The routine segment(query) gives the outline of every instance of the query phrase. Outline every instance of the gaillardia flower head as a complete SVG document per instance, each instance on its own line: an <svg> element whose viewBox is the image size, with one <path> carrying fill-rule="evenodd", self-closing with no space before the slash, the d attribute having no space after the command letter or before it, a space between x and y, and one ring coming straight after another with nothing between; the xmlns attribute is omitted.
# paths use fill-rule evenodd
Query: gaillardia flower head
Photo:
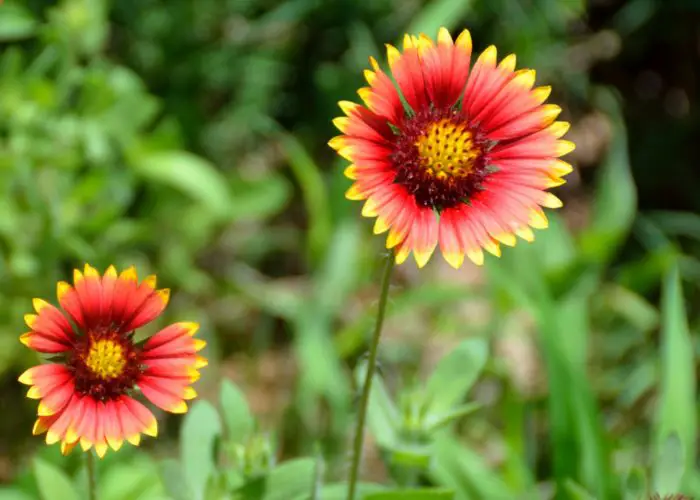
<svg viewBox="0 0 700 500"><path fill-rule="evenodd" d="M466 256L478 265L483 262L483 250L500 256L500 244L514 246L517 236L531 242L534 236L531 228L545 228L548 222L541 207L557 208L561 201L545 189L565 183L562 177L571 171L570 165L558 159L575 148L571 142L559 140L569 128L568 123L554 121L561 110L558 106L543 104L551 92L549 87L534 87L535 71L525 69L515 71L515 55L509 55L498 64L496 47L487 47L470 70L472 46L469 32L464 30L454 42L447 30L441 28L436 42L422 34L418 37L405 35L403 52L387 44L388 62L396 84L370 57L372 69L364 72L369 85L358 92L365 106L342 100L340 106L346 115L333 121L342 134L328 143L352 163L344 173L355 182L345 195L351 200L365 200L362 215L376 218L374 233L379 234L388 231L387 248L395 248L396 261L401 264L412 251L419 268L427 262L438 244L446 260L454 267L460 267Z"/></svg>
<svg viewBox="0 0 700 500"><path fill-rule="evenodd" d="M41 299L33 299L35 314L27 314L24 319L31 331L19 337L23 344L38 352L52 354L55 362L32 367L20 376L19 381L30 386L28 397L40 400L34 434L46 433L47 444L61 442L61 451L67 455L78 442L85 451L93 447L101 458L109 447L117 451L125 440L138 446L141 433L152 436L157 435L157 422L151 411L134 398L137 389L158 408L175 413L187 412L186 401L197 395L190 385L199 378L198 370L208 362L196 353L204 347L206 342L192 338L198 328L198 324L185 322L172 324L139 344L134 341L135 330L159 317L168 303L169 289L156 289L156 276L149 276L139 283L135 269L131 267L119 274L111 265L101 277L96 269L86 264L83 272L75 270L73 286L65 282L58 282L58 301L62 310Z"/></svg>

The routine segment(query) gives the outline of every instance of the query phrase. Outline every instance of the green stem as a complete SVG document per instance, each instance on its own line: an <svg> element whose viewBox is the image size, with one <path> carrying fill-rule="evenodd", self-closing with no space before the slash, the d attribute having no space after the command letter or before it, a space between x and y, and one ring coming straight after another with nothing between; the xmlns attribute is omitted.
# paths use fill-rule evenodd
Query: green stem
<svg viewBox="0 0 700 500"><path fill-rule="evenodd" d="M96 476L95 469L95 461L93 452L90 449L86 454L87 471L88 479L88 500L97 500Z"/></svg>
<svg viewBox="0 0 700 500"><path fill-rule="evenodd" d="M391 276L395 260L393 252L388 252L382 276L381 288L375 325L373 336L369 348L369 354L366 374L362 391L357 419L356 431L354 439L353 453L348 485L348 491L347 500L354 500L361 459L365 425L367 412L373 377L375 372L378 349L385 314Z"/></svg>

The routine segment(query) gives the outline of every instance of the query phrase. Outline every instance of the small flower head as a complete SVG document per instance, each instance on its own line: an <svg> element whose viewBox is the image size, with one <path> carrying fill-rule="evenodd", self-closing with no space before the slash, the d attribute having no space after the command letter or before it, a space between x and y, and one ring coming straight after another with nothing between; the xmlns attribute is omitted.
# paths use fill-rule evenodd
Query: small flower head
<svg viewBox="0 0 700 500"><path fill-rule="evenodd" d="M31 330L20 337L21 342L37 352L51 354L55 362L31 367L20 376L19 381L30 386L28 397L40 400L34 434L46 433L46 443L51 444L60 442L62 453L67 454L78 444L86 451L93 447L101 458L109 447L117 451L125 440L135 445L139 444L141 434L157 436L157 421L151 412L134 397L137 389L153 404L168 412L181 413L187 411L186 401L197 395L190 385L199 378L199 369L208 363L196 353L205 346L204 341L193 338L198 328L198 324L185 322L169 325L142 343L134 342L135 330L157 318L167 306L170 290L156 288L156 276L150 276L139 283L135 269L131 267L119 274L114 267L109 267L102 277L92 266L86 265L83 272L75 270L73 285L59 281L57 291L60 309L41 299L33 299L35 314L27 314L24 320Z"/></svg>
<svg viewBox="0 0 700 500"><path fill-rule="evenodd" d="M362 215L376 218L374 233L388 232L386 248L395 248L396 261L401 264L412 251L419 267L426 264L438 244L447 262L460 268L465 256L480 265L483 261L483 250L500 256L500 244L515 245L516 236L531 242L534 237L531 228L547 227L547 219L541 207L556 208L562 203L545 189L565 183L562 177L571 171L570 165L558 159L575 148L571 142L560 140L569 128L567 123L554 121L562 109L544 103L550 92L550 87L534 87L535 71L525 69L515 71L515 55L509 55L497 63L496 47L488 47L470 68L472 45L470 35L465 29L454 42L446 29L441 28L436 42L425 35L404 37L403 52L387 44L388 63L398 88L372 57L365 76L369 86L357 91L365 106L342 100L340 106L346 115L333 121L342 134L328 143L352 163L344 173L354 181L346 195L351 200L365 200Z"/></svg>

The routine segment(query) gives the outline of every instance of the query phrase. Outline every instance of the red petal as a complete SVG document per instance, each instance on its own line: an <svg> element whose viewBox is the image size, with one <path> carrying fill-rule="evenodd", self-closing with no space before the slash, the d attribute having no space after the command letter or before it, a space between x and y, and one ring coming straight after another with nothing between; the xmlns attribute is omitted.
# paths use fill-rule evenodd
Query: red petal
<svg viewBox="0 0 700 500"><path fill-rule="evenodd" d="M48 416L56 413L62 410L67 405L75 391L75 386L73 380L69 379L68 381L54 389L42 398L39 407L39 414L42 416Z"/></svg>
<svg viewBox="0 0 700 500"><path fill-rule="evenodd" d="M116 408L120 426L121 427L124 437L131 443L137 446L140 441L140 436L142 425L133 413L129 409L126 403L127 400L132 400L127 396L123 396L115 402L115 408Z"/></svg>
<svg viewBox="0 0 700 500"><path fill-rule="evenodd" d="M50 427L47 432L46 440L47 444L52 444L57 442L64 438L66 431L73 420L75 416L76 404L78 400L76 395L73 394L60 416Z"/></svg>
<svg viewBox="0 0 700 500"><path fill-rule="evenodd" d="M76 431L80 439L81 448L86 451L94 445L96 440L97 412L97 402L91 397L87 396L84 400L83 415L77 426L77 430Z"/></svg>
<svg viewBox="0 0 700 500"><path fill-rule="evenodd" d="M384 117L393 124L398 125L404 117L404 108L398 93L392 81L379 67L376 61L370 57L372 68L370 88L366 88L364 92L360 91L360 95L367 105L370 110L379 116Z"/></svg>
<svg viewBox="0 0 700 500"><path fill-rule="evenodd" d="M65 282L58 282L57 293L59 303L63 310L67 312L79 327L84 330L86 326L80 301L77 292L72 286Z"/></svg>
<svg viewBox="0 0 700 500"><path fill-rule="evenodd" d="M391 55L395 48L388 46L390 64L392 73L404 97L411 108L416 112L427 108L428 102L428 98L423 73L423 68L419 56L417 48L413 47L405 48L404 52L397 57Z"/></svg>
<svg viewBox="0 0 700 500"><path fill-rule="evenodd" d="M105 404L104 419L105 423L104 428L106 441L112 449L116 451L121 448L124 438L118 417L116 403L112 400L108 400Z"/></svg>
<svg viewBox="0 0 700 500"><path fill-rule="evenodd" d="M161 387L153 385L143 378L136 383L144 396L155 405L164 410L173 413L183 413L187 410L187 406L181 397L174 393L167 390L163 390Z"/></svg>
<svg viewBox="0 0 700 500"><path fill-rule="evenodd" d="M32 385L43 379L56 377L60 377L69 372L64 364L45 364L32 367L25 371L18 379L21 383L28 385Z"/></svg>
<svg viewBox="0 0 700 500"><path fill-rule="evenodd" d="M20 341L29 348L42 353L59 353L68 351L73 348L61 342L58 342L36 333L29 332L20 336Z"/></svg>
<svg viewBox="0 0 700 500"><path fill-rule="evenodd" d="M157 436L157 421L154 415L144 405L132 398L127 397L123 397L122 400L133 416L139 423L139 431L150 436Z"/></svg>
<svg viewBox="0 0 700 500"><path fill-rule="evenodd" d="M33 303L38 315L33 319L31 327L34 332L57 342L63 343L67 345L72 345L75 335L69 322L60 310L54 306L42 300L34 299Z"/></svg>
<svg viewBox="0 0 700 500"><path fill-rule="evenodd" d="M123 327L125 331L131 331L140 327L156 319L163 311L168 304L169 290L159 290L150 294L136 311L128 322Z"/></svg>

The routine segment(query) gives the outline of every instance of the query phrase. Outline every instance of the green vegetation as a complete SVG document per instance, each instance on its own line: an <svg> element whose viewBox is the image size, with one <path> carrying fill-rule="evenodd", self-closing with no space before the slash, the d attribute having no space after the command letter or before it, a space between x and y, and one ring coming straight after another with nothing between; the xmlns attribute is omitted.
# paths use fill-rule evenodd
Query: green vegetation
<svg viewBox="0 0 700 500"><path fill-rule="evenodd" d="M99 500L344 500L357 387L366 367L363 356L374 318L383 245L355 203L344 200L343 162L326 146L340 99L355 99L369 55L382 56L382 44L409 32L470 29L478 52L493 42L501 55L517 52L519 67L536 67L539 82L554 86L552 101L561 104L579 149L569 158L577 170L557 193L566 203L532 244L522 243L481 267L452 271L437 254L420 273L410 261L395 270L380 357L380 368L371 397L361 492L363 500L640 499L652 493L700 496L697 387L700 263L700 224L696 154L687 147L700 129L697 97L689 86L697 72L696 35L682 18L683 2L672 8L661 0L589 2L570 0L4 0L0 14L0 424L0 500L86 499L86 472L79 448L68 459L30 435L37 402L25 399L16 376L38 359L18 342L33 296L55 301L55 284L87 261L97 267L136 265L140 274L157 273L160 285L173 288L173 299L159 325L185 318L201 322L210 363L196 387L201 396L185 417L160 415L161 436L113 453L98 463Z"/></svg>

